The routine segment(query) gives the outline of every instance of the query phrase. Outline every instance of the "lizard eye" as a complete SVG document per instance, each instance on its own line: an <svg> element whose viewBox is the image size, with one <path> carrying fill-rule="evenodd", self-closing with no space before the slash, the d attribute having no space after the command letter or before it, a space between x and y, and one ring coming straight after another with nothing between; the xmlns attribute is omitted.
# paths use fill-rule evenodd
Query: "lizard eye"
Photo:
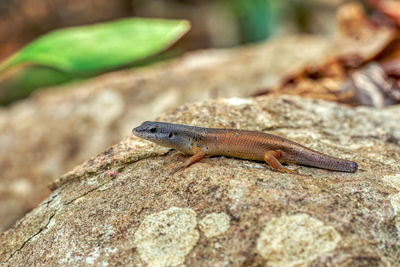
<svg viewBox="0 0 400 267"><path fill-rule="evenodd" d="M156 127L153 127L149 129L149 132L154 133L156 133L157 129Z"/></svg>
<svg viewBox="0 0 400 267"><path fill-rule="evenodd" d="M169 132L168 138L172 138L174 134L171 132L170 134Z"/></svg>

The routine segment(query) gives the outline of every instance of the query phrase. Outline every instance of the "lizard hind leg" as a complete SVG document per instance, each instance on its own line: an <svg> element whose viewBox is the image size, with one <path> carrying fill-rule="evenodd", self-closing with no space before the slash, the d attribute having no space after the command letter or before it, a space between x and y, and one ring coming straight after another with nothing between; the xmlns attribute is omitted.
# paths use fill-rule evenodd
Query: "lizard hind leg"
<svg viewBox="0 0 400 267"><path fill-rule="evenodd" d="M264 159L266 163L276 171L283 172L283 173L298 174L297 172L286 168L282 166L278 159L281 157L282 153L281 151L269 150L264 155Z"/></svg>

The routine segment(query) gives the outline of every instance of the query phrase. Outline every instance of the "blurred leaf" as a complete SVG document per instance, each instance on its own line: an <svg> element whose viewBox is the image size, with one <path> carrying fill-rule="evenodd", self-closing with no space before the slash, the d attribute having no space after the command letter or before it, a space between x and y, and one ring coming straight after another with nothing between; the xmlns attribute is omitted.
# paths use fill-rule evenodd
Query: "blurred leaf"
<svg viewBox="0 0 400 267"><path fill-rule="evenodd" d="M0 65L0 104L7 104L15 100L26 96L36 89L57 85L90 77L105 71L122 67L134 67L146 65L170 57L171 53L160 53L170 46L189 30L190 26L189 22L182 20L169 20L134 18L105 23L59 30L48 34L40 38L28 45L19 52Z"/></svg>
<svg viewBox="0 0 400 267"><path fill-rule="evenodd" d="M189 22L182 20L170 20L135 18L130 19L125 19L112 22L72 28L64 29L52 32L40 38L28 45L0 66L0 71L22 63L41 65L56 68L65 72L86 74L91 73L96 73L142 59L166 49L176 41L189 30L190 26Z"/></svg>
<svg viewBox="0 0 400 267"><path fill-rule="evenodd" d="M278 23L277 16L278 9L281 4L281 1L269 0L255 0L251 1L245 0L237 0L233 1L229 0L222 0L229 9L231 9L236 18L237 18L240 36L240 43L247 43L258 42L268 38L272 35Z"/></svg>
<svg viewBox="0 0 400 267"><path fill-rule="evenodd" d="M54 86L68 82L70 82L78 79L72 75L64 72L57 69L40 66L23 66L23 67L11 73L11 75L8 75L0 81L0 105L8 104L17 99L25 97L37 88L42 88L50 86Z"/></svg>

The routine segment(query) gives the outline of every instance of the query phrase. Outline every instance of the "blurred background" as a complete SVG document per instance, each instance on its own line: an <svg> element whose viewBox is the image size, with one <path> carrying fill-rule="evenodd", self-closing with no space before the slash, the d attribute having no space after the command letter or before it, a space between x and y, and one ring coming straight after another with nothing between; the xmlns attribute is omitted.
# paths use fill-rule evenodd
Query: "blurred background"
<svg viewBox="0 0 400 267"><path fill-rule="evenodd" d="M247 97L272 93L286 93L356 105L380 107L400 103L400 1L381 0L350 1L337 0L93 0L0 0L0 166L0 231L6 230L50 194L48 184L130 134L131 128L145 120L150 120L185 103L223 97ZM122 20L137 17L154 18L158 20ZM158 19L172 19L177 21L168 22ZM92 28L83 25L100 25Z"/></svg>
<svg viewBox="0 0 400 267"><path fill-rule="evenodd" d="M0 61L5 59L31 41L48 32L60 28L113 20L119 18L134 16L157 18L186 19L192 23L192 29L180 44L179 48L185 51L189 50L214 47L230 47L243 44L261 41L275 35L291 34L295 32L318 33L330 33L334 30L335 8L346 0L211 0L116 0L112 1L104 0L44 0L40 1L22 0L2 0L0 4Z"/></svg>
<svg viewBox="0 0 400 267"><path fill-rule="evenodd" d="M335 30L335 10L344 0L216 0L212 1L202 0L117 0L113 1L101 0L45 0L41 1L21 0L5 0L0 2L0 62L5 60L31 42L49 32L67 27L112 21L120 18L139 17L174 19L183 19L191 22L191 30L179 40L174 46L155 58L140 61L140 66L181 55L187 51L210 48L226 48L241 45L260 42L272 37L287 35L297 33L332 34ZM23 72L12 70L0 78L0 104L8 104L18 99L25 97L38 88L42 88L67 83L73 81L85 79L94 75L79 75L75 73L44 70L36 69ZM106 70L100 69L97 74L116 69L110 68Z"/></svg>

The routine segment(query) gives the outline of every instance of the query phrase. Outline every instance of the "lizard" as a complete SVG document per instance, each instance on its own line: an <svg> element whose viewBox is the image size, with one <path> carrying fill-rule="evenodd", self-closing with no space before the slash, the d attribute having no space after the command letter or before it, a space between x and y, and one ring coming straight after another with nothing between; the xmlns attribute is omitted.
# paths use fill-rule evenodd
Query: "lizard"
<svg viewBox="0 0 400 267"><path fill-rule="evenodd" d="M211 128L198 127L171 123L151 121L146 121L132 130L133 134L139 137L153 142L160 145L180 151L191 156L172 172L174 173L182 168L186 168L206 157L213 156L224 156L257 161L265 161L273 170L286 173L295 174L299 174L295 171L284 167L282 163L288 164L292 163L335 171L348 172L355 173L358 168L358 164L352 161L333 157L311 149L285 138L279 136L261 132L235 129Z"/></svg>

